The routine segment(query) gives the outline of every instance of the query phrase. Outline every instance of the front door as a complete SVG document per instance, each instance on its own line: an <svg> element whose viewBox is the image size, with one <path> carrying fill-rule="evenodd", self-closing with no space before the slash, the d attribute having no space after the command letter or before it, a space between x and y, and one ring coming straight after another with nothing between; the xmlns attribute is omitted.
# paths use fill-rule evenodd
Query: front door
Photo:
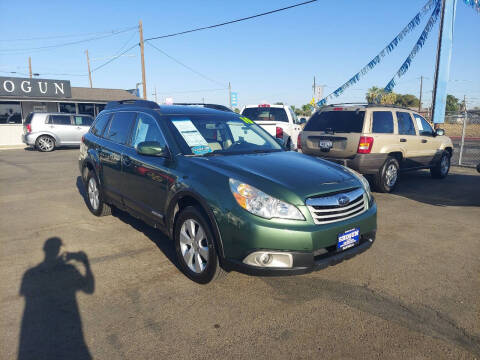
<svg viewBox="0 0 480 360"><path fill-rule="evenodd" d="M438 149L437 142L434 135L435 135L433 130L429 123L421 116L417 114L414 114L415 121L417 127L420 144L419 145L420 161L423 166L427 166L431 165Z"/></svg>
<svg viewBox="0 0 480 360"><path fill-rule="evenodd" d="M166 147L166 142L157 122L152 116L143 113L139 113L135 124L133 128L130 146L124 153L122 157L122 164L125 181L124 186L126 190L124 198L126 204L130 207L153 219L163 221L165 214L165 204L168 191L171 185L175 183L175 179L170 168L173 160L163 157L141 155L136 152L136 146L143 141L155 141Z"/></svg>
<svg viewBox="0 0 480 360"><path fill-rule="evenodd" d="M415 127L410 113L405 111L397 111L396 113L398 129L398 142L401 148L404 152L404 160L402 166L405 168L413 168L423 166L419 161L419 157L421 156L420 149L420 140L417 135Z"/></svg>
<svg viewBox="0 0 480 360"><path fill-rule="evenodd" d="M82 136L86 133L87 133L94 119L90 116L82 115L72 115L73 119L74 136L74 140L73 140L76 144L80 144Z"/></svg>

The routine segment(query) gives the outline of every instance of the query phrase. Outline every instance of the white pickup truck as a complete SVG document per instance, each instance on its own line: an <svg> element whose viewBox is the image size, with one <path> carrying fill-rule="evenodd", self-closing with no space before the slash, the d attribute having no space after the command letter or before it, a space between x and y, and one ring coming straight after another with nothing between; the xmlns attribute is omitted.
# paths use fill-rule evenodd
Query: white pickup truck
<svg viewBox="0 0 480 360"><path fill-rule="evenodd" d="M258 104L260 105L247 105L242 110L242 115L250 119L260 126L273 136L284 140L285 145L287 149L296 150L297 148L298 138L302 129L301 125L306 119L299 120L290 106L282 105Z"/></svg>

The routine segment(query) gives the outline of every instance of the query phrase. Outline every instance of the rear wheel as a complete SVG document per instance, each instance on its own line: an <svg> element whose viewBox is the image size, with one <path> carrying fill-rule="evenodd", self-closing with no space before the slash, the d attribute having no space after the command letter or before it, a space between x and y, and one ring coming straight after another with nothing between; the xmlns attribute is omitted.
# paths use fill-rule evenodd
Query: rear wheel
<svg viewBox="0 0 480 360"><path fill-rule="evenodd" d="M86 183L86 189L87 197L86 201L89 209L95 216L104 216L111 215L111 207L105 203L102 190L96 175L93 171L89 171L87 176Z"/></svg>
<svg viewBox="0 0 480 360"><path fill-rule="evenodd" d="M383 192L387 193L393 191L398 181L399 173L399 164L397 159L391 156L389 156L385 162L379 170L379 172L375 175L374 180L374 185L375 189L379 192Z"/></svg>
<svg viewBox="0 0 480 360"><path fill-rule="evenodd" d="M430 169L431 176L434 178L441 179L445 178L448 174L450 167L450 158L451 158L450 154L446 151L445 150L442 154L440 161L433 167L431 168Z"/></svg>
<svg viewBox="0 0 480 360"><path fill-rule="evenodd" d="M54 150L55 146L55 140L50 136L46 135L42 135L37 138L37 139L35 143L35 146L39 151L44 152L50 152Z"/></svg>
<svg viewBox="0 0 480 360"><path fill-rule="evenodd" d="M176 251L180 266L185 275L194 281L201 284L205 284L220 277L223 277L226 273L220 266L214 239L208 219L195 207L189 206L180 213L175 224L174 239Z"/></svg>

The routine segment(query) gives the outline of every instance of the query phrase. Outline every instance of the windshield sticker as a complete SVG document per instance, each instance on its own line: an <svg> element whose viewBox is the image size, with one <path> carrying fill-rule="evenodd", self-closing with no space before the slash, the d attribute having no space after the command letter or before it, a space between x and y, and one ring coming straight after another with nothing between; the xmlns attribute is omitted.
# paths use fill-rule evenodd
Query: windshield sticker
<svg viewBox="0 0 480 360"><path fill-rule="evenodd" d="M192 152L197 155L204 155L204 154L212 152L212 149L208 146L202 145L198 145L200 146L195 146L191 147Z"/></svg>
<svg viewBox="0 0 480 360"><path fill-rule="evenodd" d="M245 122L245 123L249 124L253 124L254 122L248 118L246 117L241 117L239 118Z"/></svg>
<svg viewBox="0 0 480 360"><path fill-rule="evenodd" d="M182 137L184 138L188 145L195 154L202 154L207 153L212 151L207 142L192 122L188 119L181 119L172 121L175 126L179 131ZM199 151L201 152L194 152Z"/></svg>

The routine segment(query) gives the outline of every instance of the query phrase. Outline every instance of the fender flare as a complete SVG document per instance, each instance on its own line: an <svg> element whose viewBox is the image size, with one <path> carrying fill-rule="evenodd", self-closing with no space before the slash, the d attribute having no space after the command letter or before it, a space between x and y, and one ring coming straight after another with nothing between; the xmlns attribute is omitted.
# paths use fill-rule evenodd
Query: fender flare
<svg viewBox="0 0 480 360"><path fill-rule="evenodd" d="M175 194L169 202L166 213L165 220L165 224L167 228L169 235L173 240L175 209L177 204L179 200L185 197L190 197L194 199L200 204L201 208L207 216L210 222L218 251L221 261L225 258L223 243L216 219L212 210L206 201L202 196L195 192L191 190L181 190Z"/></svg>

